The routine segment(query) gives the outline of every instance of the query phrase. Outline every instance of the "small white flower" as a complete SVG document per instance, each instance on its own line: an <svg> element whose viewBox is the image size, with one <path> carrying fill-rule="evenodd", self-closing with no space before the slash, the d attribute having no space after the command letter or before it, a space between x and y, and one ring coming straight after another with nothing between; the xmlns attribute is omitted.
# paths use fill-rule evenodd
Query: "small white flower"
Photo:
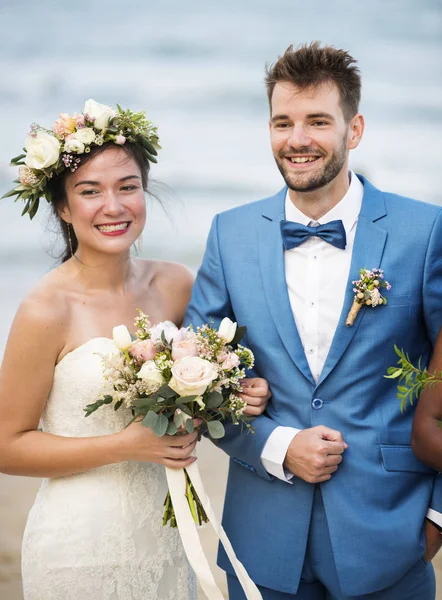
<svg viewBox="0 0 442 600"><path fill-rule="evenodd" d="M139 378L146 384L150 386L155 385L159 387L163 384L164 380L161 372L153 360L150 360L143 364L138 374L138 378Z"/></svg>
<svg viewBox="0 0 442 600"><path fill-rule="evenodd" d="M131 346L132 342L130 334L126 326L125 325L121 325L113 328L113 340L115 344L119 350L127 350Z"/></svg>
<svg viewBox="0 0 442 600"><path fill-rule="evenodd" d="M218 330L218 334L221 338L225 340L226 343L230 343L234 338L236 331L237 327L237 323L232 321L226 316L221 322Z"/></svg>
<svg viewBox="0 0 442 600"><path fill-rule="evenodd" d="M68 153L82 154L85 150L85 144L75 137L73 137L69 139L66 139L64 146L64 151Z"/></svg>
<svg viewBox="0 0 442 600"><path fill-rule="evenodd" d="M78 131L74 134L74 138L86 145L90 145L95 139L95 133L93 129L88 127L84 127L77 130Z"/></svg>

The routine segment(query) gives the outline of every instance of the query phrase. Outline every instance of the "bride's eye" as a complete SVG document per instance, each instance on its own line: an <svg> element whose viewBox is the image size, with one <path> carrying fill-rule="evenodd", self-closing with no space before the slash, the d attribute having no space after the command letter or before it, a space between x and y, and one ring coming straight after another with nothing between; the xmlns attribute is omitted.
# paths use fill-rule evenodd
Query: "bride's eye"
<svg viewBox="0 0 442 600"><path fill-rule="evenodd" d="M81 195L86 196L90 196L94 195L99 194L99 191L94 189L86 189L81 192Z"/></svg>
<svg viewBox="0 0 442 600"><path fill-rule="evenodd" d="M135 190L139 188L139 186L135 185L127 185L120 188L122 189L120 190L125 191L130 191Z"/></svg>

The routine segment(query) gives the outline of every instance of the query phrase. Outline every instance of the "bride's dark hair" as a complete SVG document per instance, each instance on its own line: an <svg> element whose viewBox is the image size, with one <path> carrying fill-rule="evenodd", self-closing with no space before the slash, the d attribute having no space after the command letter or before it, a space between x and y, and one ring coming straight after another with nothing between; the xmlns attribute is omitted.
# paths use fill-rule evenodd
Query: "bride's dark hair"
<svg viewBox="0 0 442 600"><path fill-rule="evenodd" d="M78 246L78 241L72 226L70 226L61 218L60 213L67 202L66 188L65 183L71 172L67 169L59 175L53 178L48 182L47 187L51 193L52 197L51 203L53 215L58 224L62 234L64 242L64 247L60 257L62 263L71 258L71 247L74 254ZM129 159L132 158L137 164L140 170L143 190L147 193L148 178L150 163L141 149L135 143L129 143L118 147L125 152ZM116 148L115 143L111 142L107 142L101 146L92 146L90 153L81 155L80 168L98 155L110 148Z"/></svg>

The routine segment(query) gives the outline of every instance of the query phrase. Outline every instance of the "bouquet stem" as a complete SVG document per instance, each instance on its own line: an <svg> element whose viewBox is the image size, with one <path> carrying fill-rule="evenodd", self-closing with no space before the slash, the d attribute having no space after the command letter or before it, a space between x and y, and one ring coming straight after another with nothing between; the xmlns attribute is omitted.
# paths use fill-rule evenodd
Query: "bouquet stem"
<svg viewBox="0 0 442 600"><path fill-rule="evenodd" d="M355 300L354 300L351 308L347 316L346 322L346 326L351 326L353 325L358 314L363 305Z"/></svg>
<svg viewBox="0 0 442 600"><path fill-rule="evenodd" d="M186 481L186 490L185 495L195 524L200 525L209 521L209 520L202 504L194 488L187 471L184 468L184 472ZM164 504L165 508L163 518L163 526L166 526L168 522L170 527L177 528L177 523L170 493L168 492Z"/></svg>

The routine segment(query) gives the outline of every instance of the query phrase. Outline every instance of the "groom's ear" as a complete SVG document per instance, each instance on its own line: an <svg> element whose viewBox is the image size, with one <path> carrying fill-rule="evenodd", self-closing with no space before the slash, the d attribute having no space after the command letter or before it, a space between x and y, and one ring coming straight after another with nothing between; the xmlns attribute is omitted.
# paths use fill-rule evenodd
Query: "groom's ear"
<svg viewBox="0 0 442 600"><path fill-rule="evenodd" d="M356 148L359 144L362 138L365 127L365 123L362 114L358 113L350 120L348 134L348 141L347 146L349 150Z"/></svg>

